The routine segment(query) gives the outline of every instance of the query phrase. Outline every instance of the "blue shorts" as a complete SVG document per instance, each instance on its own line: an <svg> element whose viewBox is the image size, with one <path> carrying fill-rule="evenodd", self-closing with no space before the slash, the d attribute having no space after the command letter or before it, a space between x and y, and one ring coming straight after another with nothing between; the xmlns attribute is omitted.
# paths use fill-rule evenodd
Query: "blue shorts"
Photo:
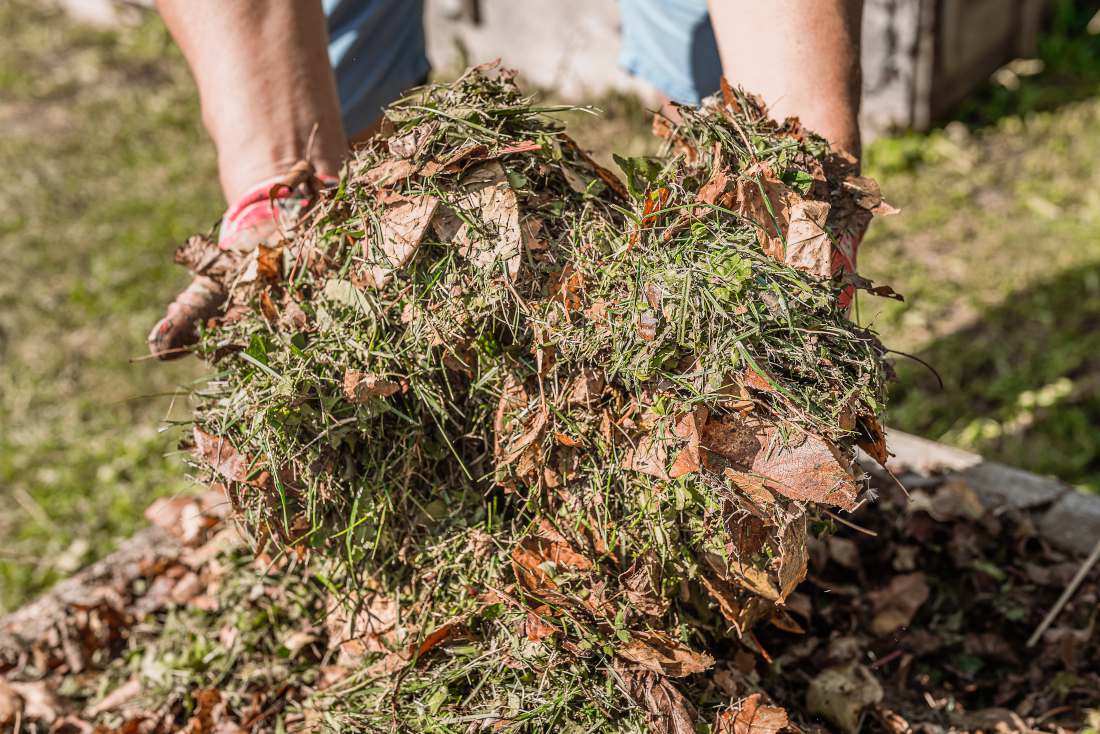
<svg viewBox="0 0 1100 734"><path fill-rule="evenodd" d="M402 92L423 82L429 72L423 23L423 0L323 0L330 36L329 56L335 73L346 130L352 136L377 120L383 107L399 97ZM622 50L619 63L629 72L646 80L668 97L681 103L698 103L701 98L718 90L721 66L705 0L621 0Z"/></svg>

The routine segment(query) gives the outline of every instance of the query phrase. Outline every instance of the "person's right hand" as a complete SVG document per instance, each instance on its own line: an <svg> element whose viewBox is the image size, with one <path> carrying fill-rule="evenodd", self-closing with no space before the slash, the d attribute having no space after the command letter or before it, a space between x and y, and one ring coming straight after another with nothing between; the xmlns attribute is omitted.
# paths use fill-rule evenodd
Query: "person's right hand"
<svg viewBox="0 0 1100 734"><path fill-rule="evenodd" d="M315 197L310 179L303 186L293 170L289 176L257 183L228 209L222 219L218 242L220 249L246 254L263 242L281 239L292 229ZM168 360L180 357L190 352L189 347L197 342L199 335L198 327L204 320L217 316L227 296L225 289L217 280L198 274L167 308L165 315L154 327L147 337L150 352L159 359ZM310 167L307 176L314 176Z"/></svg>

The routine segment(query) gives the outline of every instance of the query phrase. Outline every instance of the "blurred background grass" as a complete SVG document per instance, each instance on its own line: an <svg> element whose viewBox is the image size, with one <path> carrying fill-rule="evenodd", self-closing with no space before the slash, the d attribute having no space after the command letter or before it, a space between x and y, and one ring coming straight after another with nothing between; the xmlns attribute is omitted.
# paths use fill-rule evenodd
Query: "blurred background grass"
<svg viewBox="0 0 1100 734"><path fill-rule="evenodd" d="M192 361L163 365L144 360L144 335L187 276L171 264L170 253L190 232L207 229L221 213L213 152L200 124L196 95L181 58L157 19L115 32L89 30L31 0L0 3L0 130L0 414L0 613L107 551L143 524L142 511L155 496L189 490L172 432L160 431L166 417L187 415L172 394L202 372ZM976 450L989 456L1100 492L1100 100L1100 38L1086 28L1095 9L1065 1L1041 42L1040 63L1007 68L944 125L927 134L906 134L877 140L866 151L867 167L904 214L875 223L862 251L862 272L907 294L906 304L863 299L858 318L879 328L888 344L932 363L944 379L945 390L925 368L902 359L889 420L893 426ZM600 119L577 115L577 137L606 158L611 149L634 155L654 150L645 109L627 97L593 100L607 113Z"/></svg>

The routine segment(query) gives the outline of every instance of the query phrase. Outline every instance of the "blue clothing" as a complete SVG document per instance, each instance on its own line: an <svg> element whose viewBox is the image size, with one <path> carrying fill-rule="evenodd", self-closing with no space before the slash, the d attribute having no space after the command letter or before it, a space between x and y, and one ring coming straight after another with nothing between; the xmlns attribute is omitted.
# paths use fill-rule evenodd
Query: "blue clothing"
<svg viewBox="0 0 1100 734"><path fill-rule="evenodd" d="M705 97L718 91L722 72L716 41L710 21L706 0L620 0L622 35L621 65L631 74L643 78L672 100L686 104L697 104Z"/></svg>
<svg viewBox="0 0 1100 734"><path fill-rule="evenodd" d="M323 7L328 21L330 61L335 74L345 128L352 137L378 119L384 106L397 99L408 89L424 82L430 70L426 49L423 21L423 0L323 0Z"/></svg>
<svg viewBox="0 0 1100 734"><path fill-rule="evenodd" d="M423 0L323 0L330 36L329 55L335 73L345 126L349 135L357 134L378 118L383 107L398 98L405 90L424 82L431 68L427 59L423 19ZM622 50L619 63L629 72L644 79L674 101L695 104L719 88L721 66L705 0L620 0L622 21Z"/></svg>

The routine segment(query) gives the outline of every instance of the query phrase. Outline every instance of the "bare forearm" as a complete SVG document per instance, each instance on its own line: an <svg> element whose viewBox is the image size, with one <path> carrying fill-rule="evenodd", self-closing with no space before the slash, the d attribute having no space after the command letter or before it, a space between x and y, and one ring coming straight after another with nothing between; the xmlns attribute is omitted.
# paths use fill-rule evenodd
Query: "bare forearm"
<svg viewBox="0 0 1100 734"><path fill-rule="evenodd" d="M807 127L826 137L831 143L859 156L858 116L860 95L860 29L863 0L709 0L710 13L725 75L730 82L762 96L776 119L797 115Z"/></svg>
<svg viewBox="0 0 1100 734"><path fill-rule="evenodd" d="M325 21L319 0L293 0L285 3L261 0L158 0L158 7L168 27L186 57L200 91L204 121L217 147L223 188L230 202L257 182L283 173L305 154L310 134L316 124L317 134L312 154L314 163L322 173L336 174L347 147L334 80L327 55Z"/></svg>

